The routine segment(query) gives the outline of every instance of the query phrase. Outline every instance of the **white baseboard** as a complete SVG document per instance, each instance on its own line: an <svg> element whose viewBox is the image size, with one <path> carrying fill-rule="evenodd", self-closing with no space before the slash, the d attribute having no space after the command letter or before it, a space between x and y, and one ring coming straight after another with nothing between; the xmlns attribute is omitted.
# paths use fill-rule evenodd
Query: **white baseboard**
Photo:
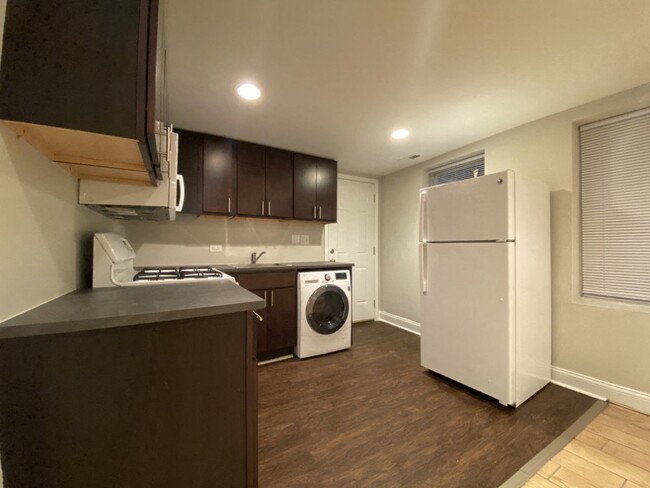
<svg viewBox="0 0 650 488"><path fill-rule="evenodd" d="M379 311L378 320L382 321L394 326L405 330L415 334L420 335L420 324L412 320L402 317L383 311Z"/></svg>
<svg viewBox="0 0 650 488"><path fill-rule="evenodd" d="M619 385L611 383L561 368L552 365L551 382L563 387L573 390L598 399L627 407L645 414L650 415L650 393L643 392ZM420 324L412 320L383 311L379 311L378 316L379 320L412 333L420 335Z"/></svg>
<svg viewBox="0 0 650 488"><path fill-rule="evenodd" d="M588 395L596 398L608 401L612 403L624 406L643 413L650 415L650 394L601 380L578 373L554 366L552 366L552 382L556 384Z"/></svg>

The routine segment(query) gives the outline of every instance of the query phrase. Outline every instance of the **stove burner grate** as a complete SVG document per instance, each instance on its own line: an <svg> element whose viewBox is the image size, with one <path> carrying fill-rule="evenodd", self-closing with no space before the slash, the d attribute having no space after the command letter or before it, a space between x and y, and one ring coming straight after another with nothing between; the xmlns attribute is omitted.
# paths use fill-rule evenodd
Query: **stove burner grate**
<svg viewBox="0 0 650 488"><path fill-rule="evenodd" d="M187 266L183 267L155 267L143 268L134 276L133 281L163 281L186 280L211 279L222 278L223 274L215 268L206 266Z"/></svg>

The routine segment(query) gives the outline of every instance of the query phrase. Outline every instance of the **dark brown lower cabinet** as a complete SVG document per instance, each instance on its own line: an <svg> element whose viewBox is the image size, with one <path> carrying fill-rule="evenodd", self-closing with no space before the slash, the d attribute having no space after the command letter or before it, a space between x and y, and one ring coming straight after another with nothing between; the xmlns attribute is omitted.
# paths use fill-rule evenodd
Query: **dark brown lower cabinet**
<svg viewBox="0 0 650 488"><path fill-rule="evenodd" d="M295 347L297 343L297 298L296 287L291 288L280 288L268 290L267 313L266 346L266 351L272 351Z"/></svg>
<svg viewBox="0 0 650 488"><path fill-rule="evenodd" d="M257 352L261 354L267 352L267 323L268 325L267 308L256 311L259 316L262 320L261 321L257 319L252 322L257 326L256 348ZM268 293L264 290L251 291L253 293L266 300L267 294Z"/></svg>
<svg viewBox="0 0 650 488"><path fill-rule="evenodd" d="M263 317L263 321L259 326L258 353L263 354L265 358L271 356L275 353L286 352L297 345L297 304L296 271L282 271L278 272L256 272L240 273L236 276L239 285L265 299L266 309L256 311Z"/></svg>
<svg viewBox="0 0 650 488"><path fill-rule="evenodd" d="M231 314L66 334L0 340L0 369L11 374L0 375L0 440L5 487L81 488L203 487L252 488L257 487L257 378L256 327L249 311Z"/></svg>

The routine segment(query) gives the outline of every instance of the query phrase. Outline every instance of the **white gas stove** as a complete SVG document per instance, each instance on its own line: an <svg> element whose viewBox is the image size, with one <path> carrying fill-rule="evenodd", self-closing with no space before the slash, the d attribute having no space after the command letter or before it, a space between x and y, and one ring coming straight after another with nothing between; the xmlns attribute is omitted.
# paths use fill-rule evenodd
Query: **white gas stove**
<svg viewBox="0 0 650 488"><path fill-rule="evenodd" d="M113 233L98 233L94 235L93 250L93 288L120 286L131 286L154 285L174 283L190 283L199 281L218 280L227 280L234 281L234 278L211 266L187 266L177 267L171 266L136 268L134 266L135 253L132 247L124 237Z"/></svg>

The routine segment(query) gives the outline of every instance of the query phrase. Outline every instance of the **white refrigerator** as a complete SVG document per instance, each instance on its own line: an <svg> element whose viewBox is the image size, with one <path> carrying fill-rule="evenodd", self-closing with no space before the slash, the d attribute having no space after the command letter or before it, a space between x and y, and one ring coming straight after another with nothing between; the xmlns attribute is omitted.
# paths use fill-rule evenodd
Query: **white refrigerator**
<svg viewBox="0 0 650 488"><path fill-rule="evenodd" d="M550 267L550 209L549 190L545 184L525 178L509 170L498 173L420 190L420 284L421 306L421 363L424 367L496 399L502 404L517 407L548 383L550 379L551 340Z"/></svg>

